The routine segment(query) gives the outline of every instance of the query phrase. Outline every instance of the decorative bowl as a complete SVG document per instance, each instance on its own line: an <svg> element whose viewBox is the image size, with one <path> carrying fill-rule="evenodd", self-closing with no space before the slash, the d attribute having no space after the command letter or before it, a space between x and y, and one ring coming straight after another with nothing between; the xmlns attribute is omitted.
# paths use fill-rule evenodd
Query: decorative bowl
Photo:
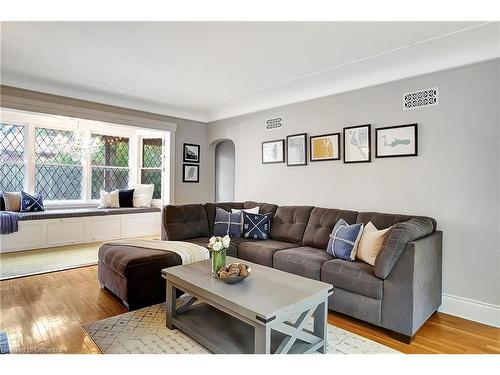
<svg viewBox="0 0 500 375"><path fill-rule="evenodd" d="M232 263L221 270L216 278L228 284L234 284L239 282L243 280L248 277L251 273L251 269L248 265L241 263ZM246 274L242 276L243 275L234 276L220 277L220 273L226 268L228 268L233 265L236 265L241 268L242 266L246 272Z"/></svg>

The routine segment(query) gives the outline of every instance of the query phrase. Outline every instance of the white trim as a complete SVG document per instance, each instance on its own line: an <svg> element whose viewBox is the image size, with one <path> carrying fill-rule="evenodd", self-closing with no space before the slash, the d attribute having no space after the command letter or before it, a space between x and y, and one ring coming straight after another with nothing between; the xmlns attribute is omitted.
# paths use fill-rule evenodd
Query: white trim
<svg viewBox="0 0 500 375"><path fill-rule="evenodd" d="M443 293L442 304L438 311L445 313L492 326L500 328L500 306L475 300L457 296Z"/></svg>

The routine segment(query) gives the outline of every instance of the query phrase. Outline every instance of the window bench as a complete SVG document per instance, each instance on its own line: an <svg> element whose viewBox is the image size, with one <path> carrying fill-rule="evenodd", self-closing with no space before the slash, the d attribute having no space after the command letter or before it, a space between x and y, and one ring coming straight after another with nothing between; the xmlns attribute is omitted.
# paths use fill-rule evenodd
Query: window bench
<svg viewBox="0 0 500 375"><path fill-rule="evenodd" d="M3 253L68 245L142 236L160 235L161 212L160 208L152 207L150 208L122 208L108 209L88 208L47 210L42 212L26 213L19 213L19 231L8 235L0 235L0 252Z"/></svg>

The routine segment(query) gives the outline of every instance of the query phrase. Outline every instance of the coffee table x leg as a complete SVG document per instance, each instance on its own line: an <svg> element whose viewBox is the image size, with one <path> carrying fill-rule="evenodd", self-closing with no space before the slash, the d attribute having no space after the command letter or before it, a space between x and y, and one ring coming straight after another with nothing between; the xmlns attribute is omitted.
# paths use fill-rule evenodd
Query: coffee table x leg
<svg viewBox="0 0 500 375"><path fill-rule="evenodd" d="M277 354L285 354L290 352L297 340L306 343L304 353L312 353L318 351L322 353L326 353L327 335L327 302L323 301L313 306L312 306L301 313L297 320L293 323L289 321L289 317L281 321L275 319L269 323L255 326L255 353L266 354L271 354L271 337L272 331L276 331L286 335L274 353ZM314 329L311 331L305 328L309 320L314 316Z"/></svg>

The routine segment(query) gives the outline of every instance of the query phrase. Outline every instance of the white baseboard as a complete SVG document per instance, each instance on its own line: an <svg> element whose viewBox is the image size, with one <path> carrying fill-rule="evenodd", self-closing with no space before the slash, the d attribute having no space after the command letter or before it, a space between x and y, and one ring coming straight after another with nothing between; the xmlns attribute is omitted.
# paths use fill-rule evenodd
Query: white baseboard
<svg viewBox="0 0 500 375"><path fill-rule="evenodd" d="M500 306L462 297L447 294L443 294L442 304L439 310L441 312L489 325L500 328Z"/></svg>

